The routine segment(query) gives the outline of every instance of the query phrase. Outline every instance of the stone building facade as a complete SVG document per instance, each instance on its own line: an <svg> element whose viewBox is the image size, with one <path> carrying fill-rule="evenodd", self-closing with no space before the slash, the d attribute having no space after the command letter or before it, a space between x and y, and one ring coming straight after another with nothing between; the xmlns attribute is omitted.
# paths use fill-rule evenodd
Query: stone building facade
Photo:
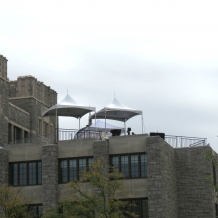
<svg viewBox="0 0 218 218"><path fill-rule="evenodd" d="M70 197L70 190L66 183L79 178L79 171L88 167L91 162L100 157L104 158L110 164L116 165L127 176L123 181L124 189L128 197L137 207L137 212L140 218L216 218L216 195L206 177L210 175L216 185L218 172L211 161L206 160L205 155L210 151L218 161L218 156L210 146L202 146L175 148L158 136L150 136L146 134L110 137L108 141L90 138L60 141L56 144L51 141L42 140L41 135L51 135L55 137L54 118L50 117L45 119L41 117L42 112L57 102L57 93L31 76L20 77L15 81L9 81L7 77L7 59L0 55L1 61L0 70L0 146L0 184L11 184L16 190L22 187L21 194L30 200L31 205L36 211L35 217L39 217L42 211L54 206L60 201ZM30 140L38 137L41 140Z"/></svg>
<svg viewBox="0 0 218 218"><path fill-rule="evenodd" d="M42 140L41 134L45 136L44 139L49 138L49 140L53 140L48 136L51 135L54 137L55 133L55 117L50 117L42 118L42 112L49 108L57 103L57 93L48 86L45 85L32 76L21 76L15 81L9 81L7 74L7 60L4 56L0 55L0 131L0 146L8 144L14 144L36 140L39 142Z"/></svg>

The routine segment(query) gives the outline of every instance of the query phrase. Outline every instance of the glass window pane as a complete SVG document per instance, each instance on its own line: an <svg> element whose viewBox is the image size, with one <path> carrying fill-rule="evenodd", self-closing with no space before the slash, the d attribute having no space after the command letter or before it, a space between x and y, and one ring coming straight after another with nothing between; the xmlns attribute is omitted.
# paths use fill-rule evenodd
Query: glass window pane
<svg viewBox="0 0 218 218"><path fill-rule="evenodd" d="M128 178L129 176L129 165L128 156L121 156L121 171L125 176L126 177Z"/></svg>
<svg viewBox="0 0 218 218"><path fill-rule="evenodd" d="M131 177L134 178L139 177L139 168L138 159L138 155L132 155L130 156L131 160Z"/></svg>
<svg viewBox="0 0 218 218"><path fill-rule="evenodd" d="M88 158L88 168L90 168L90 166L91 166L93 162L93 158Z"/></svg>
<svg viewBox="0 0 218 218"><path fill-rule="evenodd" d="M60 166L61 181L61 182L65 183L68 182L68 177L67 164L67 160L62 160Z"/></svg>
<svg viewBox="0 0 218 218"><path fill-rule="evenodd" d="M17 186L18 184L18 165L16 162L15 164L11 164L10 166L10 170L11 182L10 180L11 185Z"/></svg>
<svg viewBox="0 0 218 218"><path fill-rule="evenodd" d="M40 204L38 207L38 217L41 218L42 216L42 206Z"/></svg>
<svg viewBox="0 0 218 218"><path fill-rule="evenodd" d="M140 156L141 164L140 162L141 166L141 177L147 177L147 158L146 154L141 154Z"/></svg>
<svg viewBox="0 0 218 218"><path fill-rule="evenodd" d="M142 218L148 218L148 199L142 199Z"/></svg>
<svg viewBox="0 0 218 218"><path fill-rule="evenodd" d="M70 172L69 171L70 175L70 181L74 181L77 180L77 163L76 159L72 159L74 160L69 160L69 164Z"/></svg>
<svg viewBox="0 0 218 218"><path fill-rule="evenodd" d="M20 184L21 185L26 185L27 183L27 171L26 173L27 169L27 164L25 163L21 163L19 164L20 176L19 174L20 178L20 182L19 180Z"/></svg>
<svg viewBox="0 0 218 218"><path fill-rule="evenodd" d="M137 216L141 218L141 203L140 199L134 199L136 200L132 200L131 204L132 202L132 212L136 214L137 215L139 215Z"/></svg>
<svg viewBox="0 0 218 218"><path fill-rule="evenodd" d="M87 170L86 162L86 158L82 158L84 159L79 159L79 178L81 176L83 171L86 170Z"/></svg>
<svg viewBox="0 0 218 218"><path fill-rule="evenodd" d="M42 162L40 162L42 161L38 162L38 184L42 184Z"/></svg>
<svg viewBox="0 0 218 218"><path fill-rule="evenodd" d="M30 163L28 164L29 176L29 185L35 185L36 183L36 162L32 162L34 163Z"/></svg>
<svg viewBox="0 0 218 218"><path fill-rule="evenodd" d="M37 206L35 205L29 205L28 209L29 209L31 216L32 217L37 218Z"/></svg>
<svg viewBox="0 0 218 218"><path fill-rule="evenodd" d="M111 158L111 162L112 166L113 167L119 170L119 156L114 156Z"/></svg>

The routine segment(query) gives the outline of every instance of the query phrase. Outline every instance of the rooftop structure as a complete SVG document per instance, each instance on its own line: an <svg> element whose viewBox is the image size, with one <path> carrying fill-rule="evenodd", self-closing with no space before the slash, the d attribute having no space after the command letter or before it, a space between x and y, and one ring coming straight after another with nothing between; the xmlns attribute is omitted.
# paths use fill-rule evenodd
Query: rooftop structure
<svg viewBox="0 0 218 218"><path fill-rule="evenodd" d="M0 55L0 63L4 65L0 72L0 184L9 184L15 188L22 187L21 194L30 200L30 204L36 211L35 217L40 217L43 211L56 205L60 201L69 197L69 190L67 182L79 179L80 169L88 168L89 163L99 158L103 158L111 164L116 165L125 176L123 185L128 197L136 206L135 210L140 218L197 218L203 218L208 217L213 218L217 216L217 206L216 195L206 177L210 175L215 185L218 173L212 162L205 159L205 155L210 151L217 161L218 156L207 143L205 138L177 136L170 136L159 133L115 136L111 136L105 141L100 137L105 128L101 128L95 124L79 131L82 137L74 137L79 130L61 130L57 133L58 124L54 116L41 116L50 112L52 107L57 104L57 93L49 87L31 76L18 77L17 81L10 81L7 76L7 59ZM102 125L109 131L109 125L103 123ZM99 133L92 136L91 132Z"/></svg>

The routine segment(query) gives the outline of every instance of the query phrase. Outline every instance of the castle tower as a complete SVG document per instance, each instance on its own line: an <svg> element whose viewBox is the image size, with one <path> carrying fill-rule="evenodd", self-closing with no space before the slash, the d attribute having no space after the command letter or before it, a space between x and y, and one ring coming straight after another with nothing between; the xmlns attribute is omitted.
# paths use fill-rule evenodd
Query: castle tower
<svg viewBox="0 0 218 218"><path fill-rule="evenodd" d="M0 77L1 77L6 80L7 80L7 62L8 60L2 55L0 55Z"/></svg>
<svg viewBox="0 0 218 218"><path fill-rule="evenodd" d="M4 56L0 55L0 146L8 142L8 104L9 86L9 82L7 78L7 60Z"/></svg>

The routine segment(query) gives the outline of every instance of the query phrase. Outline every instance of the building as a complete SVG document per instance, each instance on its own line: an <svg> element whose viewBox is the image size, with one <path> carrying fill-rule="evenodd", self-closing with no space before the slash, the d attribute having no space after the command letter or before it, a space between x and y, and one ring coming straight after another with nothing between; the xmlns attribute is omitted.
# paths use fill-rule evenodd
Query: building
<svg viewBox="0 0 218 218"><path fill-rule="evenodd" d="M216 194L207 179L208 174L212 177L216 185L218 172L211 161L206 160L205 155L211 151L217 160L217 155L209 145L193 144L186 147L177 146L176 148L157 135L153 136L146 134L110 137L108 142L92 138L87 138L75 140L63 140L55 144L55 122L54 117L42 118L41 113L57 102L57 93L32 76L18 77L17 81L10 81L7 77L7 59L0 55L0 180L0 184L10 184L16 189L22 187L21 193L31 200L31 205L36 209L36 217L38 217L42 210L54 206L70 194L66 183L71 180L77 179L79 170L86 168L94 159L102 157L118 167L127 176L123 183L128 196L137 206L140 217L145 218L215 218L217 214L216 207Z"/></svg>

